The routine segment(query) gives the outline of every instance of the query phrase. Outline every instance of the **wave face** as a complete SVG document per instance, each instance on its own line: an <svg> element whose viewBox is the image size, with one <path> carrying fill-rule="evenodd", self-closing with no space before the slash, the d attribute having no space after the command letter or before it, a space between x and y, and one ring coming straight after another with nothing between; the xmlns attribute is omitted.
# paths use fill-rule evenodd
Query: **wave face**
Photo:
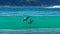
<svg viewBox="0 0 60 34"><path fill-rule="evenodd" d="M49 8L37 7L0 7L0 16L20 16L24 15L37 16L60 16L60 8Z"/></svg>

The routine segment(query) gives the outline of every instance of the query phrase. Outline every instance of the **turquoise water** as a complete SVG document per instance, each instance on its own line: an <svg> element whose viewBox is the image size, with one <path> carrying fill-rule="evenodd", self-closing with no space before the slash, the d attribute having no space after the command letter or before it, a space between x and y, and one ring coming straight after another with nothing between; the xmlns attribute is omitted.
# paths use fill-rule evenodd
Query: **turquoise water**
<svg viewBox="0 0 60 34"><path fill-rule="evenodd" d="M0 34L60 34L60 8L48 8L34 7L0 7L0 27L1 31L0 29ZM33 23L31 24L26 23L28 22L23 22L24 15L31 15L30 19L33 19ZM29 20L28 19L28 21L29 21ZM57 22L58 22L58 23L57 24ZM40 28L42 29L39 29ZM51 28L51 29L50 30L50 28ZM29 29L31 30L28 30Z"/></svg>
<svg viewBox="0 0 60 34"><path fill-rule="evenodd" d="M60 23L59 22L60 22L60 8L43 8L43 7L0 7L0 29L28 29L28 28L60 28ZM23 19L24 19L25 15L31 16L26 22L23 22ZM33 20L33 23L31 25L28 25L29 20L31 20L32 19ZM59 24L57 25L57 24ZM58 23L57 22L58 22ZM56 24L57 23L57 24ZM8 25L7 24L8 24ZM13 25L14 24L14 25ZM3 26L3 27L2 27Z"/></svg>
<svg viewBox="0 0 60 34"><path fill-rule="evenodd" d="M20 16L24 15L37 16L60 16L60 8L49 8L37 7L0 7L0 16Z"/></svg>

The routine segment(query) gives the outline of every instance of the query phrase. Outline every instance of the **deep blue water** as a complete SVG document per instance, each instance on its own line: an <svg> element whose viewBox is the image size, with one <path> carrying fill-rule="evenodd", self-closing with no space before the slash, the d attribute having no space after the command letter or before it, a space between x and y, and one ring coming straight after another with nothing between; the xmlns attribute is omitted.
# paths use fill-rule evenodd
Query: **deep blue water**
<svg viewBox="0 0 60 34"><path fill-rule="evenodd" d="M37 16L60 16L60 8L50 8L38 7L0 7L0 16L20 16L24 15Z"/></svg>
<svg viewBox="0 0 60 34"><path fill-rule="evenodd" d="M56 5L60 5L60 0L0 0L0 5L6 6L4 5L13 6L51 6Z"/></svg>

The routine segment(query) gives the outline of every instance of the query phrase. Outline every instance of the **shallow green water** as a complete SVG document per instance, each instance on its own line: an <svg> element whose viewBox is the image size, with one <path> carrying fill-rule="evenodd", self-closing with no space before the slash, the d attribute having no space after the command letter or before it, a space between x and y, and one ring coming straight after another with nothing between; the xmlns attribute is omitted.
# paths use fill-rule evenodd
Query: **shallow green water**
<svg viewBox="0 0 60 34"><path fill-rule="evenodd" d="M27 21L23 22L24 16L0 16L0 29L27 29L31 28L29 29L34 28L60 28L60 16L31 16ZM30 19L34 21L33 22L29 24L28 23Z"/></svg>

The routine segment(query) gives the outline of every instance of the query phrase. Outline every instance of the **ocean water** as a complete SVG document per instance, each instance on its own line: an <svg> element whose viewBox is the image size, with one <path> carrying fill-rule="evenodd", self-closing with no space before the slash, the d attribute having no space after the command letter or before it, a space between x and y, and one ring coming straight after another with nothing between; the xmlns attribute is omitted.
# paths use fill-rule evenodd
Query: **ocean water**
<svg viewBox="0 0 60 34"><path fill-rule="evenodd" d="M60 34L60 8L51 8L37 7L10 7L6 6L8 7L0 7L0 34ZM29 20L25 22L23 22L23 19L25 15L31 16ZM33 21L33 22L34 23L28 24L28 22L31 18Z"/></svg>
<svg viewBox="0 0 60 34"><path fill-rule="evenodd" d="M0 7L0 16L20 16L24 15L37 16L60 16L60 8L50 8L38 7L12 7L6 6L8 7L4 6L6 7Z"/></svg>

